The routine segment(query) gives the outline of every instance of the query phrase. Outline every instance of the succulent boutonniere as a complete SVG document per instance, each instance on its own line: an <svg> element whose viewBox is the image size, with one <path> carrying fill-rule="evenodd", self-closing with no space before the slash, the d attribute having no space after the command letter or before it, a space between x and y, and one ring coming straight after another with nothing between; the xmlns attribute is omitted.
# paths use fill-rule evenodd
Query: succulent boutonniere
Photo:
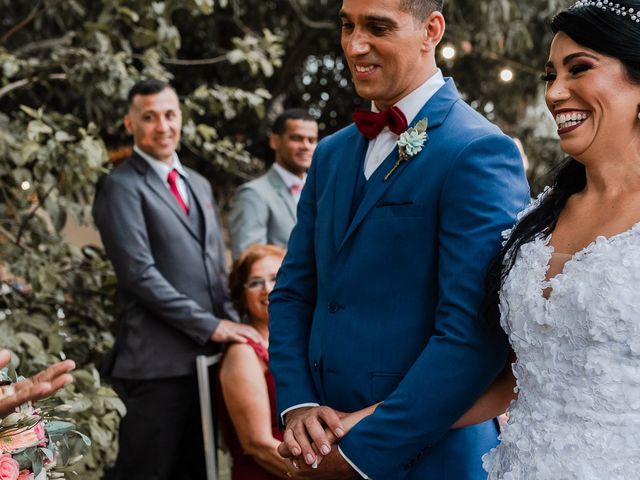
<svg viewBox="0 0 640 480"><path fill-rule="evenodd" d="M400 135L397 143L399 150L398 160L396 162L389 172L385 175L384 180L386 181L401 164L407 161L421 151L428 138L426 131L428 124L428 119L425 117L418 122L414 127L408 129Z"/></svg>

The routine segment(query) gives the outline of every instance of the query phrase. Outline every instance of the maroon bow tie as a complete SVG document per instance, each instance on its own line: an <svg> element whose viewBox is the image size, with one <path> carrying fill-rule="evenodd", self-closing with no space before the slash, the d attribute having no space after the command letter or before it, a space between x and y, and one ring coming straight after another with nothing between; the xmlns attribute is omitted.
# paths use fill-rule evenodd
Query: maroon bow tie
<svg viewBox="0 0 640 480"><path fill-rule="evenodd" d="M399 135L407 129L407 121L403 112L398 107L394 106L382 112L375 112L363 110L358 110L353 113L353 119L357 127L364 136L369 140L373 139L387 126L391 132Z"/></svg>

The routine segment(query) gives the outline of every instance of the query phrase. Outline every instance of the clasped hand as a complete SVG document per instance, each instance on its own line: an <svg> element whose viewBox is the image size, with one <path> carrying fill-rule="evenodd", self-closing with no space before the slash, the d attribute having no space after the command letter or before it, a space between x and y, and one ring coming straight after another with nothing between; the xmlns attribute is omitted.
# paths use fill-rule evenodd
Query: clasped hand
<svg viewBox="0 0 640 480"><path fill-rule="evenodd" d="M302 407L289 412L285 415L286 425L283 441L278 448L279 453L287 463L291 477L300 478L326 479L339 478L343 479L360 478L358 474L340 454L336 448L331 448L356 424L374 411L377 405L349 414L325 406L315 407Z"/></svg>

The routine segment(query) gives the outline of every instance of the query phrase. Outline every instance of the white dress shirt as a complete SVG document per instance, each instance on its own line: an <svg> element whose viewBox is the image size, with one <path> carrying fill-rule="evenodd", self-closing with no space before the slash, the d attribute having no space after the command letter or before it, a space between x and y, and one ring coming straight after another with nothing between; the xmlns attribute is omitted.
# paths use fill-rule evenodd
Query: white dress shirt
<svg viewBox="0 0 640 480"><path fill-rule="evenodd" d="M176 180L177 188L186 206L189 207L189 199L188 188L183 178L188 178L188 174L180 162L176 153L174 152L171 166L149 155L136 146L132 149L147 162L160 178L165 186L170 190L170 187L168 181L168 174L175 168L179 174Z"/></svg>
<svg viewBox="0 0 640 480"><path fill-rule="evenodd" d="M425 104L445 83L441 70L439 68L435 74L419 87L397 102L396 105L404 113L409 126L416 116ZM393 150L400 135L393 134L386 125L379 135L370 141L367 150L365 158L364 171L365 178L368 180L373 173ZM380 111L373 101L372 104L372 111L376 112Z"/></svg>
<svg viewBox="0 0 640 480"><path fill-rule="evenodd" d="M297 204L299 200L302 188L304 186L306 179L306 172L301 178L287 170L278 163L274 163L273 166L275 170L280 176L284 182L287 186L294 199L295 203ZM295 192L292 188L293 185L301 185Z"/></svg>

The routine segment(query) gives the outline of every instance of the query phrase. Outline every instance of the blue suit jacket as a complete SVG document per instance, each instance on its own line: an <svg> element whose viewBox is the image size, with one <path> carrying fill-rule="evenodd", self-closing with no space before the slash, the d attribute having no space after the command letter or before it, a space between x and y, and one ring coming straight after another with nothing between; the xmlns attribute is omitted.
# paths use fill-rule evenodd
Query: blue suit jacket
<svg viewBox="0 0 640 480"><path fill-rule="evenodd" d="M316 402L349 412L384 400L374 414L357 424L340 443L343 453L372 479L473 479L482 477L480 455L497 443L494 422L449 432L450 427L474 402L506 364L508 348L507 338L497 326L478 319L487 266L500 245L502 231L512 225L516 214L529 198L521 157L511 140L461 100L450 78L414 119L429 118L428 140L421 152L400 166L386 182L383 174L373 176L367 192L350 222L350 209L355 182L368 144L353 124L320 142L298 207L298 222L290 237L289 249L270 300L270 364L276 379L279 412L297 404ZM379 168L386 174L397 160L397 148Z"/></svg>

